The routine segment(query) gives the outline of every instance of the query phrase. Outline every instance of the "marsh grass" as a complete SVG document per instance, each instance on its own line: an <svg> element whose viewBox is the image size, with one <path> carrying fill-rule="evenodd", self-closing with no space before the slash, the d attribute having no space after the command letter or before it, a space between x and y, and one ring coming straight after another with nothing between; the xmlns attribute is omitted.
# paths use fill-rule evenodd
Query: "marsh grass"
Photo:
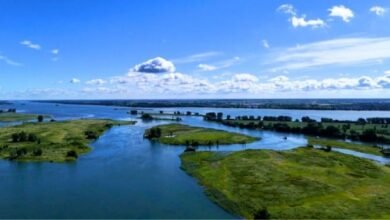
<svg viewBox="0 0 390 220"><path fill-rule="evenodd" d="M207 152L185 153L181 155L183 169L198 180L200 184L204 186L206 194L214 201L225 209L251 220L255 214L262 210L267 210L271 218L292 219L302 218L307 219L319 219L390 218L389 206L390 208L390 167L378 165L367 160L335 152L326 152L310 148L299 148L294 150L281 152L269 150L249 150L225 154L217 152Z"/></svg>
<svg viewBox="0 0 390 220"><path fill-rule="evenodd" d="M115 125L129 124L134 122L124 122L109 120L74 120L70 121L33 123L26 123L16 126L0 128L0 158L21 161L40 161L59 162L72 161L76 160L78 156L86 153L91 150L89 143L100 136L105 131ZM37 138L33 141L12 141L12 134L19 134L22 132L28 135L32 134Z"/></svg>
<svg viewBox="0 0 390 220"><path fill-rule="evenodd" d="M237 133L229 132L221 130L212 129L199 127L195 127L181 124L169 124L153 127L161 129L161 138L152 138L165 144L174 145L184 145L193 143L197 143L199 145L216 145L239 144L244 144L253 142L260 139L253 137ZM145 131L145 135L148 136L150 129Z"/></svg>

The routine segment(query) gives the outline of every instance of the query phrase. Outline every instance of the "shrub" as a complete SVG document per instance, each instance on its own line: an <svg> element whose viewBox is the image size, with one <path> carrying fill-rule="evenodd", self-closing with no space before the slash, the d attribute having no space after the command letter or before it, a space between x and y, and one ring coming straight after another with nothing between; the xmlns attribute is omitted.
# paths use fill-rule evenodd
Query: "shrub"
<svg viewBox="0 0 390 220"><path fill-rule="evenodd" d="M96 132L88 130L89 131L85 131L85 135L87 139L97 139L98 136L97 136Z"/></svg>
<svg viewBox="0 0 390 220"><path fill-rule="evenodd" d="M42 122L44 118L42 115L39 115L37 118L37 120L38 122Z"/></svg>
<svg viewBox="0 0 390 220"><path fill-rule="evenodd" d="M144 113L143 115L142 113L141 119L144 120L152 120L153 118L150 114L146 113Z"/></svg>
<svg viewBox="0 0 390 220"><path fill-rule="evenodd" d="M76 151L72 150L71 150L67 152L66 156L69 157L78 158L78 155Z"/></svg>
<svg viewBox="0 0 390 220"><path fill-rule="evenodd" d="M252 218L257 219L270 219L270 215L267 209L268 208L264 208L259 210L254 214L254 217Z"/></svg>
<svg viewBox="0 0 390 220"><path fill-rule="evenodd" d="M42 149L40 148L35 148L33 151L33 155L36 156L41 156L42 154Z"/></svg>

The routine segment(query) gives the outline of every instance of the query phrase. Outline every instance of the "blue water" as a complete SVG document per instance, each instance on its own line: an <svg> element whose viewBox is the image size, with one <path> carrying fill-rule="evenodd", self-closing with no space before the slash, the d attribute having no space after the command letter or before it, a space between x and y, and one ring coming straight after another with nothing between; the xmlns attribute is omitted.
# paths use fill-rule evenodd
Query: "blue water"
<svg viewBox="0 0 390 220"><path fill-rule="evenodd" d="M183 151L185 147L176 147L163 145L143 139L144 130L155 125L168 122L155 122L145 123L138 121L137 125L115 127L109 130L94 143L92 152L79 158L77 162L60 164L52 163L23 163L0 160L0 218L197 218L219 218L228 219L237 217L227 212L212 202L204 195L203 190L193 179L180 169L180 161L179 156ZM53 115L55 119L60 120L80 118L106 118L128 120L136 120L133 116L127 114L128 108L118 108L102 106L58 105L49 103L18 102L11 106L21 112ZM262 140L251 144L214 147L213 148L203 147L199 150L216 150L225 151L249 149L270 149L285 150L305 145L307 141L303 135L284 134L266 131L257 131L228 127L220 124L203 121L200 117L183 117L182 123L238 132L262 138ZM348 119L363 117L371 113L349 111ZM288 110L289 116L300 117L307 115L308 111ZM319 117L334 117L332 111L316 111L315 115ZM218 109L239 115L244 114L242 109ZM193 112L205 112L214 110L194 108ZM184 112L189 109L177 109ZM256 113L262 110L250 110Z"/></svg>

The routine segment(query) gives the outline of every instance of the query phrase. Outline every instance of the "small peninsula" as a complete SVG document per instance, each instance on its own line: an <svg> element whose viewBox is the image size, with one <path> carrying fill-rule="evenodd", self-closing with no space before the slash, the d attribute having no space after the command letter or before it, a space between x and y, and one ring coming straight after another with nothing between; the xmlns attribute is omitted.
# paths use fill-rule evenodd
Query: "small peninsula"
<svg viewBox="0 0 390 220"><path fill-rule="evenodd" d="M119 121L104 119L97 119L93 120L78 120L51 122L46 122L26 123L14 126L0 128L0 158L4 159L20 161L39 161L58 162L73 161L77 159L79 155L85 154L91 150L89 143L97 138L105 131L113 126L118 125L134 124L135 122Z"/></svg>

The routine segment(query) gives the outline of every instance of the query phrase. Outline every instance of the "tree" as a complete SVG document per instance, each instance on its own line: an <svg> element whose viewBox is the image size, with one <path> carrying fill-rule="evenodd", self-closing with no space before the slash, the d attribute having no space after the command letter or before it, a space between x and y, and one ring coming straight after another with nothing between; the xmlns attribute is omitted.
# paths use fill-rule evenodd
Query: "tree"
<svg viewBox="0 0 390 220"><path fill-rule="evenodd" d="M362 141L373 142L377 141L378 137L375 130L373 129L365 129L361 135L360 134L360 138Z"/></svg>
<svg viewBox="0 0 390 220"><path fill-rule="evenodd" d="M144 120L152 120L153 118L150 114L146 113L144 113L143 115L142 113L141 119Z"/></svg>
<svg viewBox="0 0 390 220"><path fill-rule="evenodd" d="M19 134L18 133L14 133L11 135L12 141L13 142L18 142L19 140Z"/></svg>
<svg viewBox="0 0 390 220"><path fill-rule="evenodd" d="M270 217L271 217L269 212L268 212L267 208L265 208L258 210L254 215L254 217L252 218L257 219L270 219Z"/></svg>
<svg viewBox="0 0 390 220"><path fill-rule="evenodd" d="M69 157L78 158L78 155L76 151L75 150L71 150L67 152L66 156Z"/></svg>
<svg viewBox="0 0 390 220"><path fill-rule="evenodd" d="M38 140L37 136L35 134L31 134L31 132L28 136L28 141L30 142L34 142Z"/></svg>
<svg viewBox="0 0 390 220"><path fill-rule="evenodd" d="M223 117L223 113L222 112L218 112L220 113L217 113L217 119L218 121L222 121Z"/></svg>
<svg viewBox="0 0 390 220"><path fill-rule="evenodd" d="M42 154L42 149L40 148L35 148L33 151L33 155L36 156L41 156Z"/></svg>
<svg viewBox="0 0 390 220"><path fill-rule="evenodd" d="M44 118L42 115L38 115L37 120L39 121L37 122L42 122Z"/></svg>

